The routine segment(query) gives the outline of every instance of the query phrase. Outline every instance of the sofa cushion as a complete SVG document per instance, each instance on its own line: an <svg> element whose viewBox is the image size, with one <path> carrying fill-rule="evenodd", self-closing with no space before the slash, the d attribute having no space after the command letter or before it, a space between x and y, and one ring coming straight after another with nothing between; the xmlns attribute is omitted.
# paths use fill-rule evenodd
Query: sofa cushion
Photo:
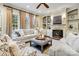
<svg viewBox="0 0 79 59"><path fill-rule="evenodd" d="M12 40L8 35L4 34L1 38L1 40L0 38L1 42L10 42Z"/></svg>
<svg viewBox="0 0 79 59"><path fill-rule="evenodd" d="M9 48L8 43L6 44L7 43L2 43L4 44L0 45L0 56L10 56Z"/></svg>
<svg viewBox="0 0 79 59"><path fill-rule="evenodd" d="M15 30L12 32L16 34L19 33L21 36L24 35L24 33L22 29L18 29L16 30ZM17 35L17 36L18 36L19 35Z"/></svg>
<svg viewBox="0 0 79 59"><path fill-rule="evenodd" d="M1 38L0 39L0 56L10 56L9 47L7 42L3 40L5 39Z"/></svg>
<svg viewBox="0 0 79 59"><path fill-rule="evenodd" d="M9 42L8 43L12 41L12 40L8 35L4 34L3 39L7 41L5 42Z"/></svg>
<svg viewBox="0 0 79 59"><path fill-rule="evenodd" d="M19 29L18 31L22 37L24 34L24 33L22 29Z"/></svg>
<svg viewBox="0 0 79 59"><path fill-rule="evenodd" d="M6 49L9 52L5 53L5 51L1 53L5 53L5 55L4 56L6 56L6 55L11 55L11 56L18 55L18 53L17 53L19 50L17 50L17 45L15 45L15 43L12 42L12 39L8 35L4 34L3 37L1 38L1 42L0 42L1 44L0 47L2 49L4 48L4 51ZM1 43L1 42L3 42ZM2 43L4 43L2 44ZM1 47L2 47L2 48Z"/></svg>
<svg viewBox="0 0 79 59"><path fill-rule="evenodd" d="M6 50L9 50L9 54L12 56L16 56L20 54L20 51L16 43L17 42L12 41L12 40L8 35L4 35L3 39L7 40L4 42L3 43L7 42L5 43L7 43L7 46L4 47L7 47L8 46L8 49Z"/></svg>
<svg viewBox="0 0 79 59"><path fill-rule="evenodd" d="M69 33L66 38L66 43L70 45L71 47L73 43L77 38L77 36L72 33Z"/></svg>
<svg viewBox="0 0 79 59"><path fill-rule="evenodd" d="M69 34L66 38L66 42L69 46L73 47L71 48L73 49L78 52L79 52L79 44L78 46L79 42L79 34L73 33L69 33Z"/></svg>
<svg viewBox="0 0 79 59"><path fill-rule="evenodd" d="M32 29L26 29L28 30L24 29L23 31L25 35L27 35L34 34L34 30Z"/></svg>
<svg viewBox="0 0 79 59"><path fill-rule="evenodd" d="M79 42L79 38L75 39L72 45L72 48L78 52L79 52L79 44L78 46Z"/></svg>
<svg viewBox="0 0 79 59"><path fill-rule="evenodd" d="M50 55L53 56L51 55L60 56L79 56L79 52L78 54L72 47L68 45L64 42L61 40L53 40L52 44L53 42L52 46L53 44L53 46L49 48L49 55Z"/></svg>

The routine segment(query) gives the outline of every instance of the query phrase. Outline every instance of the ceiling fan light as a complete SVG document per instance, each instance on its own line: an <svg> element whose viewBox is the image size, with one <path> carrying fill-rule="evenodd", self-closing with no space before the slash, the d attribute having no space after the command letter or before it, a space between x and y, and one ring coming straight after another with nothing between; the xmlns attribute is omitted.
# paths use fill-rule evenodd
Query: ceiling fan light
<svg viewBox="0 0 79 59"><path fill-rule="evenodd" d="M42 5L43 5L47 8L49 8L49 6L45 3L41 3L35 8L37 9Z"/></svg>

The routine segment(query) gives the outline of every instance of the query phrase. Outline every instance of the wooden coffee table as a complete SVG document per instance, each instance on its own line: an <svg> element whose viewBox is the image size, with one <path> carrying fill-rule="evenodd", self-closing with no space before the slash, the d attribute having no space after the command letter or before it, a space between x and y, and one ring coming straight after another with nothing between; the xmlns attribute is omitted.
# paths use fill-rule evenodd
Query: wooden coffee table
<svg viewBox="0 0 79 59"><path fill-rule="evenodd" d="M50 42L50 45L52 45L52 39L48 38L46 38L43 40L39 39L41 40L34 38L30 41L30 45L31 47L33 42L34 43L37 45L41 46L41 52L43 52L44 48L44 46Z"/></svg>

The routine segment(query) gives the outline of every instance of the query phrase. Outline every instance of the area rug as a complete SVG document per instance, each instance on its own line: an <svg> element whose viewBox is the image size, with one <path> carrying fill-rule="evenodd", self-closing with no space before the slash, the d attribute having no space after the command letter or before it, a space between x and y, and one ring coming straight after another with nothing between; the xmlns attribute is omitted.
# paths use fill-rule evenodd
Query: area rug
<svg viewBox="0 0 79 59"><path fill-rule="evenodd" d="M44 50L42 54L48 55L48 50L50 47L50 45L46 45L44 48ZM41 52L40 50L40 46L31 46L32 47L36 49ZM26 47L30 47L30 44L31 43L26 43Z"/></svg>

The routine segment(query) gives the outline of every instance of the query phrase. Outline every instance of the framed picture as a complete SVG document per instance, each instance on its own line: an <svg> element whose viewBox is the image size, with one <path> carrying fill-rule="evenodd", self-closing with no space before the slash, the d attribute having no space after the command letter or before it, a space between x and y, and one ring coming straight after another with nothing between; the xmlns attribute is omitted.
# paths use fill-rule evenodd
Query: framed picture
<svg viewBox="0 0 79 59"><path fill-rule="evenodd" d="M62 24L62 16L60 15L58 16L54 16L53 20L53 24Z"/></svg>

